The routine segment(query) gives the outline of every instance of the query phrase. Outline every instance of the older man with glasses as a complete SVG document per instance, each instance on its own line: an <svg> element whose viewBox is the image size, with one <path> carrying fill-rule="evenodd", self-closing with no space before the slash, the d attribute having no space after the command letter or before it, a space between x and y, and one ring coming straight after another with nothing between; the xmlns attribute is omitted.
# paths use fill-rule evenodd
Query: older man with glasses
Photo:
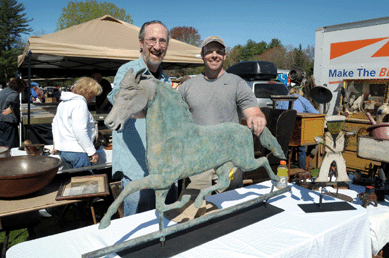
<svg viewBox="0 0 389 258"><path fill-rule="evenodd" d="M113 153L112 168L113 178L121 178L122 187L124 188L130 181L141 179L149 174L146 165L145 153L146 147L146 129L145 116L145 111L141 111L126 122L123 132L113 132L112 136L113 140ZM169 31L163 23L159 21L151 21L143 24L139 34L139 39L141 56L136 60L128 62L120 67L114 79L114 87L108 96L109 101L114 105L114 98L120 87L120 84L127 71L132 68L134 73L146 67L144 74L151 74L157 79L167 84L171 85L171 81L167 75L163 73L161 65L167 51L170 35ZM156 208L155 207L155 194L153 189L145 189L137 192L126 197L124 201L124 216L126 216ZM174 184L167 195L167 203L173 203L177 198L177 188Z"/></svg>

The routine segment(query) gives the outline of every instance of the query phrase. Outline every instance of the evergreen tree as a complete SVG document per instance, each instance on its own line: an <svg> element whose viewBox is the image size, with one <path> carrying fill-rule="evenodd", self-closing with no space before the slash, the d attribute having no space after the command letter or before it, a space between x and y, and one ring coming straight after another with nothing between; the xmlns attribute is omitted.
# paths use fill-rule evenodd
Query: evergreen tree
<svg viewBox="0 0 389 258"><path fill-rule="evenodd" d="M8 82L10 78L14 77L17 69L17 57L22 53L23 49L21 42L21 34L27 34L33 30L28 26L28 22L33 21L26 18L26 13L23 13L25 9L24 5L21 3L19 3L15 0L1 0L0 5L0 83L4 86Z"/></svg>
<svg viewBox="0 0 389 258"><path fill-rule="evenodd" d="M254 60L255 58L255 56L259 55L266 51L268 46L267 46L266 42L262 41L258 43L250 39L249 39L246 44L246 45L241 48L241 54L240 59L243 61L247 61Z"/></svg>
<svg viewBox="0 0 389 258"><path fill-rule="evenodd" d="M282 46L281 41L279 39L273 38L269 44L269 48L272 49L270 48L280 47Z"/></svg>
<svg viewBox="0 0 389 258"><path fill-rule="evenodd" d="M295 55L294 66L299 66L297 67L305 68L305 56L302 50L302 47L300 43L298 50L296 47L295 51Z"/></svg>

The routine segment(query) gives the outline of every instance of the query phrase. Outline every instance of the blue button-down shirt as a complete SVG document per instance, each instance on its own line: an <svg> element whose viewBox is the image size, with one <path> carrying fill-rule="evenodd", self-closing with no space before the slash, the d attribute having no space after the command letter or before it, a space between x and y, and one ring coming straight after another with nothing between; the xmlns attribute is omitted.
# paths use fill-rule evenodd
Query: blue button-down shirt
<svg viewBox="0 0 389 258"><path fill-rule="evenodd" d="M291 95L298 96L298 99L295 100L293 105L293 109L301 113L314 113L318 114L319 113L313 106L310 102L310 101L303 97L297 94L293 94ZM283 109L287 110L289 105L289 101L280 101L277 108L279 109Z"/></svg>
<svg viewBox="0 0 389 258"><path fill-rule="evenodd" d="M123 131L119 132L114 131L112 134L113 147L112 160L112 172L114 176L116 172L120 171L131 180L138 180L148 175L148 171L146 165L146 160L145 156L146 152L146 124L145 119L134 119L130 118L124 126ZM114 80L114 86L112 90L107 96L109 101L114 105L114 98L120 87L120 84L127 71L132 68L134 73L146 67L144 74L151 74L146 65L141 55L137 60L131 61L123 65L119 68ZM171 85L171 82L168 76L164 74L160 66L158 70L159 74L159 80Z"/></svg>

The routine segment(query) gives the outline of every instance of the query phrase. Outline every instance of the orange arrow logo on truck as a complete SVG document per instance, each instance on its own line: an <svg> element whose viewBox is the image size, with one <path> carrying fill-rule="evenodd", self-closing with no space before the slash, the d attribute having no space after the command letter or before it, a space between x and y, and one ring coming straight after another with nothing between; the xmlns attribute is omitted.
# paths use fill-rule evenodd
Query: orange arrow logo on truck
<svg viewBox="0 0 389 258"><path fill-rule="evenodd" d="M331 43L331 47L330 58L331 60L338 57L360 49L368 46L383 40L388 39L388 37L383 38L369 39L364 40L360 40L343 42L335 43ZM389 56L389 42L388 42L376 52L371 56L373 57L385 57Z"/></svg>

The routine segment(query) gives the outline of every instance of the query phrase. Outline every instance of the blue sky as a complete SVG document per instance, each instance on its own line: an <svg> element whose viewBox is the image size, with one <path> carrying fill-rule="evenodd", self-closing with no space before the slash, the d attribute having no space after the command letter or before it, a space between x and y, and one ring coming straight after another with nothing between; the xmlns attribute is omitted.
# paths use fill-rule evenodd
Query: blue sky
<svg viewBox="0 0 389 258"><path fill-rule="evenodd" d="M290 45L297 47L301 44L303 49L309 45L314 46L316 29L320 27L389 16L389 0L370 1L362 0L347 1L343 0L309 1L263 1L259 0L249 1L245 0L227 1L212 0L184 1L171 0L161 1L142 1L106 0L125 10L128 14L132 16L133 24L140 27L144 22L157 19L162 21L170 29L177 26L191 26L197 29L202 39L212 35L217 35L223 38L227 46L233 47L239 44L244 45L250 39L256 42L264 41L268 43L274 38L279 39L283 45ZM22 0L18 3L23 3L26 8L27 17L34 20L28 24L35 31L43 31L47 34L54 32L59 18L62 12L62 8L66 7L69 1L65 0Z"/></svg>

